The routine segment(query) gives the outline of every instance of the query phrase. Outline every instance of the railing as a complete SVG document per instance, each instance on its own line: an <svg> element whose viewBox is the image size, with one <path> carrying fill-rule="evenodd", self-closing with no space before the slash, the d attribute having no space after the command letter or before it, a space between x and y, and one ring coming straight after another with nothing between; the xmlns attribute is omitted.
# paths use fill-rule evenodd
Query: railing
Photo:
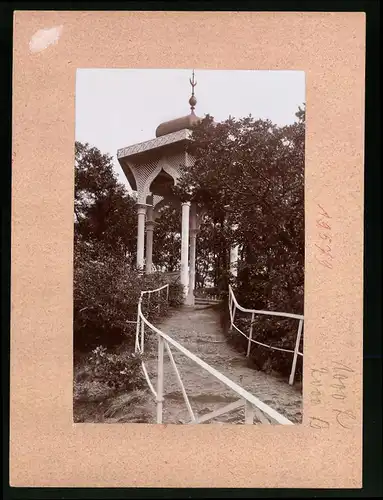
<svg viewBox="0 0 383 500"><path fill-rule="evenodd" d="M144 362L142 360L142 368L149 387L156 400L156 423L162 423L163 417L164 385L164 353L167 352L189 414L191 424L199 424L207 421L244 406L245 410L245 424L254 424L254 418L257 417L260 422L269 424L274 422L285 425L294 425L291 421L273 409L199 358L176 341L150 323L143 313L142 308L143 297L148 294L159 293L167 287L167 299L169 295L169 284L158 289L142 292L138 305L135 349L139 354L144 354L145 338L145 328L157 335L158 345L157 374L156 389L151 381ZM172 353L171 346L184 355L236 393L240 399L227 405L220 409L198 417L194 413L188 396Z"/></svg>
<svg viewBox="0 0 383 500"><path fill-rule="evenodd" d="M220 297L218 292L215 288L211 287L207 288L203 287L195 289L195 293L194 294L196 299L202 299L211 300L219 303Z"/></svg>
<svg viewBox="0 0 383 500"><path fill-rule="evenodd" d="M297 361L298 355L303 357L303 353L299 351L299 347L303 328L304 316L295 314L249 309L244 308L238 304L231 286L229 286L229 297L230 327L230 331L233 328L248 339L247 352L246 356L249 357L252 343L257 344L263 347L293 354L293 358L289 380L289 384L293 386L294 382ZM294 350L281 348L262 343L254 339L253 338L253 332L254 318L256 314L289 318L299 320L295 346ZM240 311L251 314L251 320L249 332L248 336L234 324L236 309Z"/></svg>
<svg viewBox="0 0 383 500"><path fill-rule="evenodd" d="M146 297L148 298L147 305L149 308L151 295L157 293L166 293L166 303L169 299L169 284L166 284L154 290L141 291L140 295L137 316L137 320L133 322L136 323L136 332L135 349L137 353L138 349L142 354L144 351L144 332L145 326L140 319L140 310L142 316L142 308L143 298ZM161 305L160 302L157 307L159 313Z"/></svg>

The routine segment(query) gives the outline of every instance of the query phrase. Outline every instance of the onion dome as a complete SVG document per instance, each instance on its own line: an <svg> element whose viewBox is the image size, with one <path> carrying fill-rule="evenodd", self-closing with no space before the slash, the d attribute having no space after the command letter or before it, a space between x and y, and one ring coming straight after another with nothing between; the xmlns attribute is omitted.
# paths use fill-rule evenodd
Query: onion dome
<svg viewBox="0 0 383 500"><path fill-rule="evenodd" d="M197 84L194 78L194 71L193 69L192 78L193 79L189 79L192 89L192 94L189 100L189 102L191 109L191 113L188 115L162 123L157 127L156 132L156 137L160 137L172 133L185 129L190 129L201 121L201 118L197 117L194 112L195 107L197 103L197 100L194 94L194 88Z"/></svg>
<svg viewBox="0 0 383 500"><path fill-rule="evenodd" d="M195 125L200 122L201 119L192 112L188 115L180 118L174 119L170 121L164 122L159 125L156 130L156 137L159 137L175 132L185 129L191 129Z"/></svg>

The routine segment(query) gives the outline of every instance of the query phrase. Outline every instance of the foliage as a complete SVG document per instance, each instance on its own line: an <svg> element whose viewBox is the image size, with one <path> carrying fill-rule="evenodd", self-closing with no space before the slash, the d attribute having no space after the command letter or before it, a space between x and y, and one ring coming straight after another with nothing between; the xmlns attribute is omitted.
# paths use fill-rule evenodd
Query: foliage
<svg viewBox="0 0 383 500"><path fill-rule="evenodd" d="M90 245L82 240L78 240L75 247L74 274L74 340L76 349L88 350L101 344L109 347L117 345L124 341L124 345L131 348L134 346L137 310L137 306L141 291L155 289L168 283L165 275L157 273L146 275L131 267L128 259L111 253L101 244ZM169 306L166 299L166 289L149 296L144 296L142 305L144 314L152 321L166 314ZM169 305L180 305L183 290L176 284L171 284L169 294Z"/></svg>
<svg viewBox="0 0 383 500"><path fill-rule="evenodd" d="M112 158L108 155L102 154L98 149L87 144L75 142L75 198L74 209L75 221L74 225L75 231L75 244L79 238L90 243L102 243L106 250L115 254L129 257L129 261L133 264L136 250L136 227L137 221L135 205L135 200L126 191L124 186L119 183L113 170Z"/></svg>
<svg viewBox="0 0 383 500"><path fill-rule="evenodd" d="M75 349L88 350L98 345L103 344L110 346L121 343L124 338L128 344L133 345L134 339L132 326L126 321L135 319L140 289L139 277L137 271L131 268L126 259L108 251L108 247L100 243L89 244L81 239L77 239L74 251L74 341Z"/></svg>
<svg viewBox="0 0 383 500"><path fill-rule="evenodd" d="M253 340L264 344L283 349L294 350L299 325L298 320L287 318L269 317L261 315L255 315L253 326L252 336ZM251 343L250 359L257 369L268 372L272 371L277 372L286 377L290 375L293 357L292 353L270 349L255 343ZM229 333L230 322L228 308L226 306L222 313L223 327L228 333L229 339L232 344L244 353L247 353L248 343L248 339L234 329ZM247 313L242 313L237 310L235 320L235 326L247 335L249 335L251 324L251 316ZM302 358L298 356L295 375L295 381L299 381L302 377ZM303 336L302 334L299 350L303 353Z"/></svg>
<svg viewBox="0 0 383 500"><path fill-rule="evenodd" d="M228 283L229 249L228 242L230 237L230 233L227 226L223 220L217 221L212 213L207 212L203 218L199 230L197 240L196 269L196 288L205 288L208 286L214 286L217 290L217 295L227 288Z"/></svg>
<svg viewBox="0 0 383 500"><path fill-rule="evenodd" d="M113 171L112 159L95 148L76 142L75 183L74 295L74 348L87 351L99 345L115 346L123 341L128 348L134 346L137 306L141 291L155 289L167 283L166 277L158 273L147 275L138 272L133 265L136 242L136 217L135 202L118 182ZM152 295L148 305L144 300L143 307L148 317L153 320L167 313L166 292ZM180 291L173 287L171 294L173 303L180 303Z"/></svg>
<svg viewBox="0 0 383 500"><path fill-rule="evenodd" d="M174 282L170 281L169 284L169 306L174 308L179 307L184 303L184 290L182 285L178 282Z"/></svg>
<svg viewBox="0 0 383 500"><path fill-rule="evenodd" d="M121 354L109 353L104 346L99 346L94 349L89 357L89 361L91 368L91 375L92 379L106 385L116 391L130 391L140 387L142 380L140 371L141 361L138 355L134 353L130 353L126 352Z"/></svg>
<svg viewBox="0 0 383 500"><path fill-rule="evenodd" d="M297 122L290 126L279 127L267 120L254 120L251 116L237 120L231 118L222 123L214 123L212 117L207 116L193 131L193 138L189 151L196 161L193 166L183 170L180 181L176 189L181 197L205 205L213 221L220 231L218 242L220 257L218 268L222 279L227 282L229 244L240 244L241 250L237 287L238 299L245 306L301 313L303 308L304 224L304 110L299 110Z"/></svg>
<svg viewBox="0 0 383 500"><path fill-rule="evenodd" d="M194 165L182 169L180 181L173 191L183 199L191 201L207 208L208 213L200 232L202 238L199 242L200 262L196 264L205 280L208 275L220 292L227 290L228 283L232 281L238 301L245 307L303 314L304 262L304 181L305 109L298 108L296 123L281 128L268 120L256 120L251 116L239 119L230 118L222 123L215 123L212 117L208 116L193 129L192 140L188 151L194 158ZM229 270L229 257L230 245L238 244L240 248L240 257L238 265L238 278L233 283ZM281 338L288 338L288 329L286 325L264 324L265 336L277 335ZM214 262L215 274L211 276L212 269L206 267L206 260Z"/></svg>
<svg viewBox="0 0 383 500"><path fill-rule="evenodd" d="M111 418L110 412L119 416L113 418L119 421L128 421L130 417L126 413L128 401L120 398L120 393L128 391L143 402L145 398L136 389L141 387L142 377L139 357L133 353L136 331L137 307L141 291L156 289L167 283L167 278L159 273L145 275L135 269L136 238L136 219L135 199L127 194L124 187L117 180L113 170L112 157L103 154L96 148L76 142L75 149L74 257L74 346L75 350L74 409L75 421L104 421ZM167 313L169 305L166 299L166 289L158 293L143 297L142 308L149 320L154 321ZM170 284L169 301L171 305L180 305L183 291L178 284ZM133 412L133 416L137 421L145 417L144 406L140 412ZM105 411L104 404L109 404Z"/></svg>
<svg viewBox="0 0 383 500"><path fill-rule="evenodd" d="M155 412L153 399L147 391L136 390L132 392L121 394L112 400L104 413L105 417L119 423L154 423L154 418Z"/></svg>
<svg viewBox="0 0 383 500"><path fill-rule="evenodd" d="M125 352L110 351L100 346L92 352L82 357L75 366L74 389L74 422L151 422L154 408L152 397L145 388L139 359L136 355L130 356Z"/></svg>
<svg viewBox="0 0 383 500"><path fill-rule="evenodd" d="M216 286L222 286L222 278L220 270L228 264L229 259L228 250L226 242L228 237L227 227L222 227L220 223L215 222L209 213L206 213L201 222L196 243L196 289L203 288L209 284L213 284ZM170 205L163 207L160 211L160 216L156 221L154 233L153 263L156 269L167 272L173 272L180 269L181 238L180 232L181 224L181 216L179 208ZM227 255L223 255L222 249L225 249ZM225 282L222 287L225 288Z"/></svg>
<svg viewBox="0 0 383 500"><path fill-rule="evenodd" d="M181 226L181 215L179 207L175 207L172 205L166 205L160 209L158 218L155 224L153 238L154 238L153 253L153 263L156 269L165 271L166 272L173 272L179 270L180 266L181 240L181 236L180 232Z"/></svg>

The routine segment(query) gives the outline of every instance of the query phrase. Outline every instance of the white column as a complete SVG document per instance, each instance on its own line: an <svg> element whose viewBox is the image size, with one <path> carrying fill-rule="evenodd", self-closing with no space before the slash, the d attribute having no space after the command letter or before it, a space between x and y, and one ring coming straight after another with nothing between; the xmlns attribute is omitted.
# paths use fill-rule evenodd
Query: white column
<svg viewBox="0 0 383 500"><path fill-rule="evenodd" d="M152 273L152 264L153 242L153 232L154 228L153 213L153 207L148 205L147 210L146 233L146 255L145 270L147 274Z"/></svg>
<svg viewBox="0 0 383 500"><path fill-rule="evenodd" d="M190 245L189 268L189 287L188 294L186 302L189 305L194 305L195 301L194 295L195 283L195 273L196 251L196 246L197 224L197 208L194 202L193 204L192 202L190 212Z"/></svg>
<svg viewBox="0 0 383 500"><path fill-rule="evenodd" d="M190 202L183 202L182 205L182 218L181 241L181 273L180 280L182 285L183 285L185 297L186 298L188 294L189 277L188 266L189 242L189 224L190 206Z"/></svg>
<svg viewBox="0 0 383 500"><path fill-rule="evenodd" d="M239 250L239 246L237 245L233 246L232 246L230 250L230 271L233 276L237 277L237 269Z"/></svg>
<svg viewBox="0 0 383 500"><path fill-rule="evenodd" d="M196 253L196 239L198 230L196 228L192 228L190 234L190 281L189 286L190 284L190 288L194 293L195 285L195 275Z"/></svg>
<svg viewBox="0 0 383 500"><path fill-rule="evenodd" d="M137 207L138 217L137 240L137 268L142 269L144 266L144 250L145 228L146 205L142 204L138 204Z"/></svg>
<svg viewBox="0 0 383 500"><path fill-rule="evenodd" d="M152 261L153 245L153 239L154 221L153 221L148 220L146 224L146 257L145 268L147 274L148 274L152 273L153 269Z"/></svg>

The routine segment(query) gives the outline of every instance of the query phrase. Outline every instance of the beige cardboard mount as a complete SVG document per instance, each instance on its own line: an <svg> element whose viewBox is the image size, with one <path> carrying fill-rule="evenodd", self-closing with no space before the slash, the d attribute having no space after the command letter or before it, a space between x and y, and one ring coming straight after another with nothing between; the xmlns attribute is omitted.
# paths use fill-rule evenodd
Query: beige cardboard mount
<svg viewBox="0 0 383 500"><path fill-rule="evenodd" d="M352 488L361 487L362 467L362 389L363 193L365 23L364 13L150 12L46 12L24 11L15 13L14 34L12 217L10 481L13 486L92 487L217 487ZM72 424L72 285L75 84L76 68L186 68L277 70L304 70L306 75L307 129L305 183L305 222L306 226L304 392L303 425L291 426L216 426L212 425L190 426Z"/></svg>

